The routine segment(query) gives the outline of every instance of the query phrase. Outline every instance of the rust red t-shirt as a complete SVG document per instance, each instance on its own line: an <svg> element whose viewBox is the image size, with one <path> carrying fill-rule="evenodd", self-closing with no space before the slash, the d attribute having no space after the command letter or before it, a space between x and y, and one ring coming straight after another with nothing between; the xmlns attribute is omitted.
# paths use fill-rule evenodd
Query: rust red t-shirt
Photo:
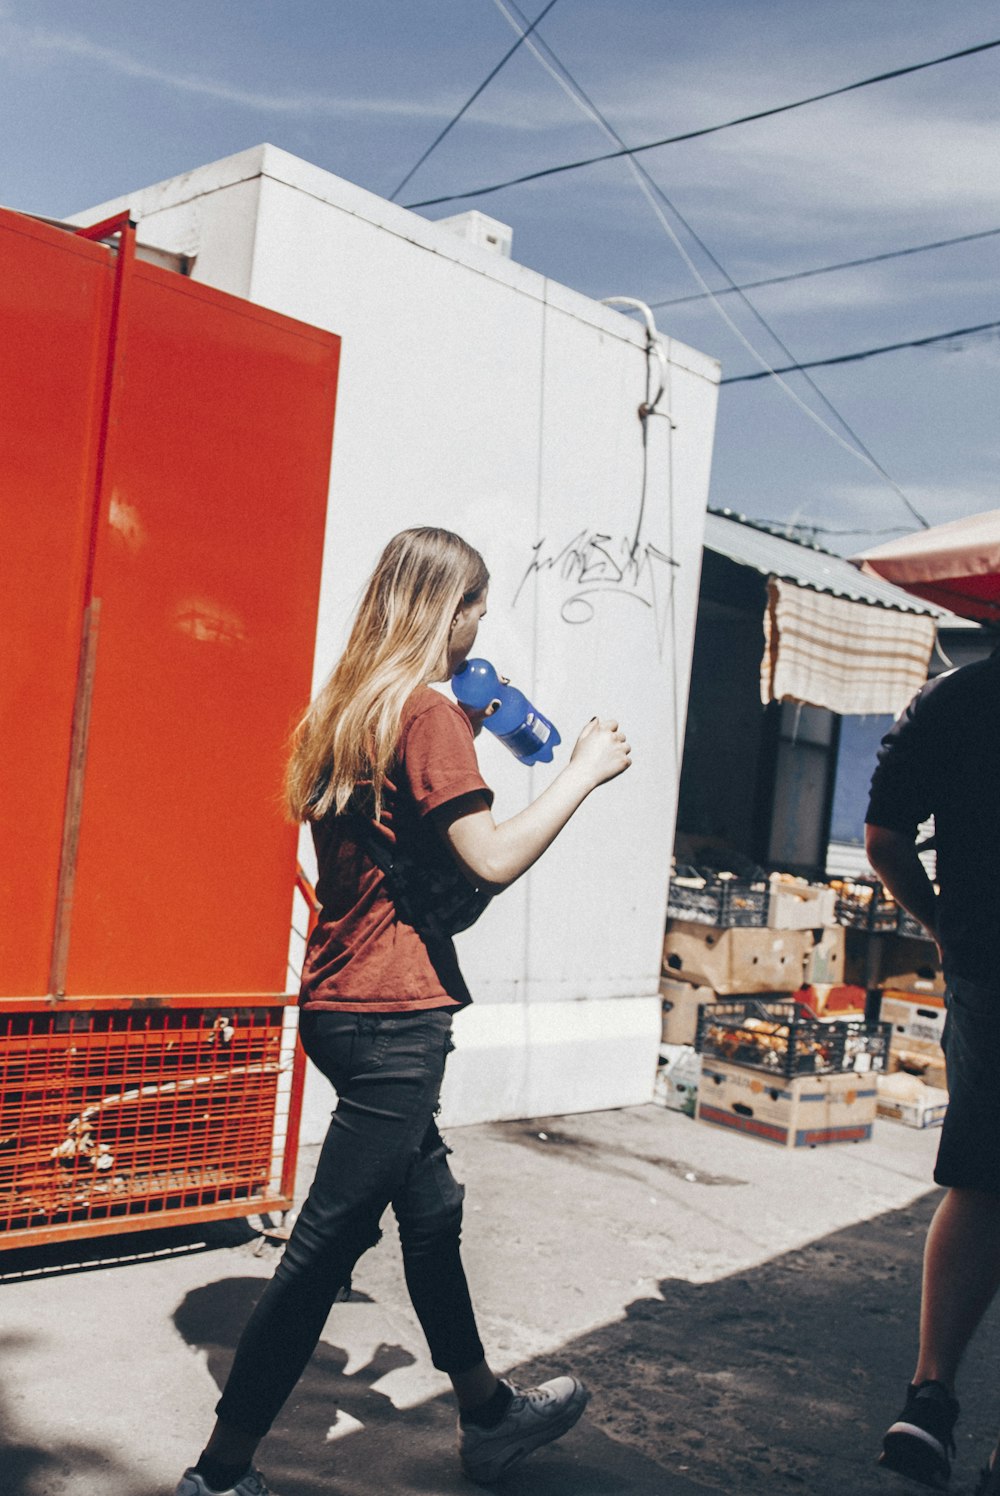
<svg viewBox="0 0 1000 1496"><path fill-rule="evenodd" d="M323 909L307 948L300 999L303 1007L331 1010L393 1012L464 1005L472 1000L457 963L453 942L426 940L410 925L400 919L386 887L382 871L352 836L350 818L330 816L312 825L319 870L316 893ZM451 858L436 828L428 820L430 813L460 796L479 791L492 803L492 793L480 774L470 721L459 707L428 686L410 696L403 713L398 749L384 789L382 819L377 831L391 847L399 841L409 857L427 866Z"/></svg>

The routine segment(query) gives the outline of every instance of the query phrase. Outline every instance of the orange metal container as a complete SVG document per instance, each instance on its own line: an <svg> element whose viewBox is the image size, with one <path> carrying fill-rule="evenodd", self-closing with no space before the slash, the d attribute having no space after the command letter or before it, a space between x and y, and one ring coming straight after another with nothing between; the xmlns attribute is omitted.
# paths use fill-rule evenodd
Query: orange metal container
<svg viewBox="0 0 1000 1496"><path fill-rule="evenodd" d="M104 379L113 272L109 252L15 215L0 213L0 247L5 272L0 278L0 398L4 414L0 427L0 784L0 997L33 995L48 992L77 673L98 437L94 398Z"/></svg>
<svg viewBox="0 0 1000 1496"><path fill-rule="evenodd" d="M181 1200L219 1211L237 1199L262 1198L261 1137L276 1128L278 1084L234 1091L231 1079L205 1081L223 1088L202 1130L219 1141L229 1184L195 1189L185 1172L198 1117L148 1129L148 1086L172 1086L177 1042L166 1015L183 1011L194 1078L216 1021L235 1013L279 1055L297 836L280 809L281 774L289 733L309 694L340 340L134 258L134 235L126 220L102 228L115 242L95 242L0 211L0 404L0 543L4 580L0 603L0 750L4 788L0 870L0 1125L4 1146L18 1152L13 1115L49 1119L25 1146L37 1172L52 1131L63 1188L48 1180L36 1204L0 1172L0 1234L77 1217L108 1222ZM104 1216L76 1198L91 1169L93 1190L106 1196L87 1143L67 1163L66 1106L87 1110L142 1139L146 1185L122 1187ZM64 1032L75 1035L74 1054L117 1056L101 1080L88 1058L80 1088L62 1065ZM139 1088L136 1101L107 1100Z"/></svg>

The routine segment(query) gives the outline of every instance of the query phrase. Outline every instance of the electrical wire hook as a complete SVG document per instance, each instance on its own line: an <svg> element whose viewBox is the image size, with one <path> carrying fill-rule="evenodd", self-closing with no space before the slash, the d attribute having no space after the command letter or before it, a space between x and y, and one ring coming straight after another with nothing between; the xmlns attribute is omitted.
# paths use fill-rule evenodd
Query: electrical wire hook
<svg viewBox="0 0 1000 1496"><path fill-rule="evenodd" d="M639 299L625 296L602 297L602 305L636 311L641 315L645 325L647 337L647 397L638 408L639 419L644 422L650 415L660 415L669 420L672 428L676 429L671 413L656 409L666 387L667 371L667 360L661 336L657 328L653 314L649 306ZM649 393L651 384L649 359L654 354L659 364L659 383L654 397L650 400Z"/></svg>

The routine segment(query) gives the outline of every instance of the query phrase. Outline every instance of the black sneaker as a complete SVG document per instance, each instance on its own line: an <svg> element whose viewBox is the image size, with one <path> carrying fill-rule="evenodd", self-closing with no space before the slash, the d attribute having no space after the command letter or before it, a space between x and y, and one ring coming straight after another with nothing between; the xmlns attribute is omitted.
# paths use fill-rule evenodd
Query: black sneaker
<svg viewBox="0 0 1000 1496"><path fill-rule="evenodd" d="M981 1472L975 1491L975 1496L1000 1496L1000 1455L994 1454L992 1465L988 1464Z"/></svg>
<svg viewBox="0 0 1000 1496"><path fill-rule="evenodd" d="M953 1431L959 1412L959 1404L941 1383L929 1380L909 1387L903 1411L887 1431L878 1463L886 1468L941 1491L947 1490L950 1475L950 1456L955 1453Z"/></svg>

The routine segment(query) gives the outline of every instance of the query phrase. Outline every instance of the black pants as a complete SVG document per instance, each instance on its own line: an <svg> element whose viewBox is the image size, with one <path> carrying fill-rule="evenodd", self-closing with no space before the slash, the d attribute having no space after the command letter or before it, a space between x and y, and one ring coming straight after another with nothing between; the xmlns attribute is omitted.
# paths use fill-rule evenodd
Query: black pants
<svg viewBox="0 0 1000 1496"><path fill-rule="evenodd" d="M1000 1005L1000 989L975 983L946 971L946 1018L942 1041L946 1064L949 1098L933 1177L939 1185L1000 1194Z"/></svg>
<svg viewBox="0 0 1000 1496"><path fill-rule="evenodd" d="M434 1366L449 1374L471 1370L483 1356L460 1256L463 1189L452 1176L434 1119L447 1055L451 1048L451 1012L438 1009L401 1014L303 1013L300 1031L306 1053L334 1085L338 1098L310 1192L298 1216L284 1254L242 1334L217 1413L224 1421L253 1436L265 1435L314 1351L336 1294L348 1283L358 1257L380 1239L379 1221L390 1202L398 1222L407 1287L430 1348Z"/></svg>

